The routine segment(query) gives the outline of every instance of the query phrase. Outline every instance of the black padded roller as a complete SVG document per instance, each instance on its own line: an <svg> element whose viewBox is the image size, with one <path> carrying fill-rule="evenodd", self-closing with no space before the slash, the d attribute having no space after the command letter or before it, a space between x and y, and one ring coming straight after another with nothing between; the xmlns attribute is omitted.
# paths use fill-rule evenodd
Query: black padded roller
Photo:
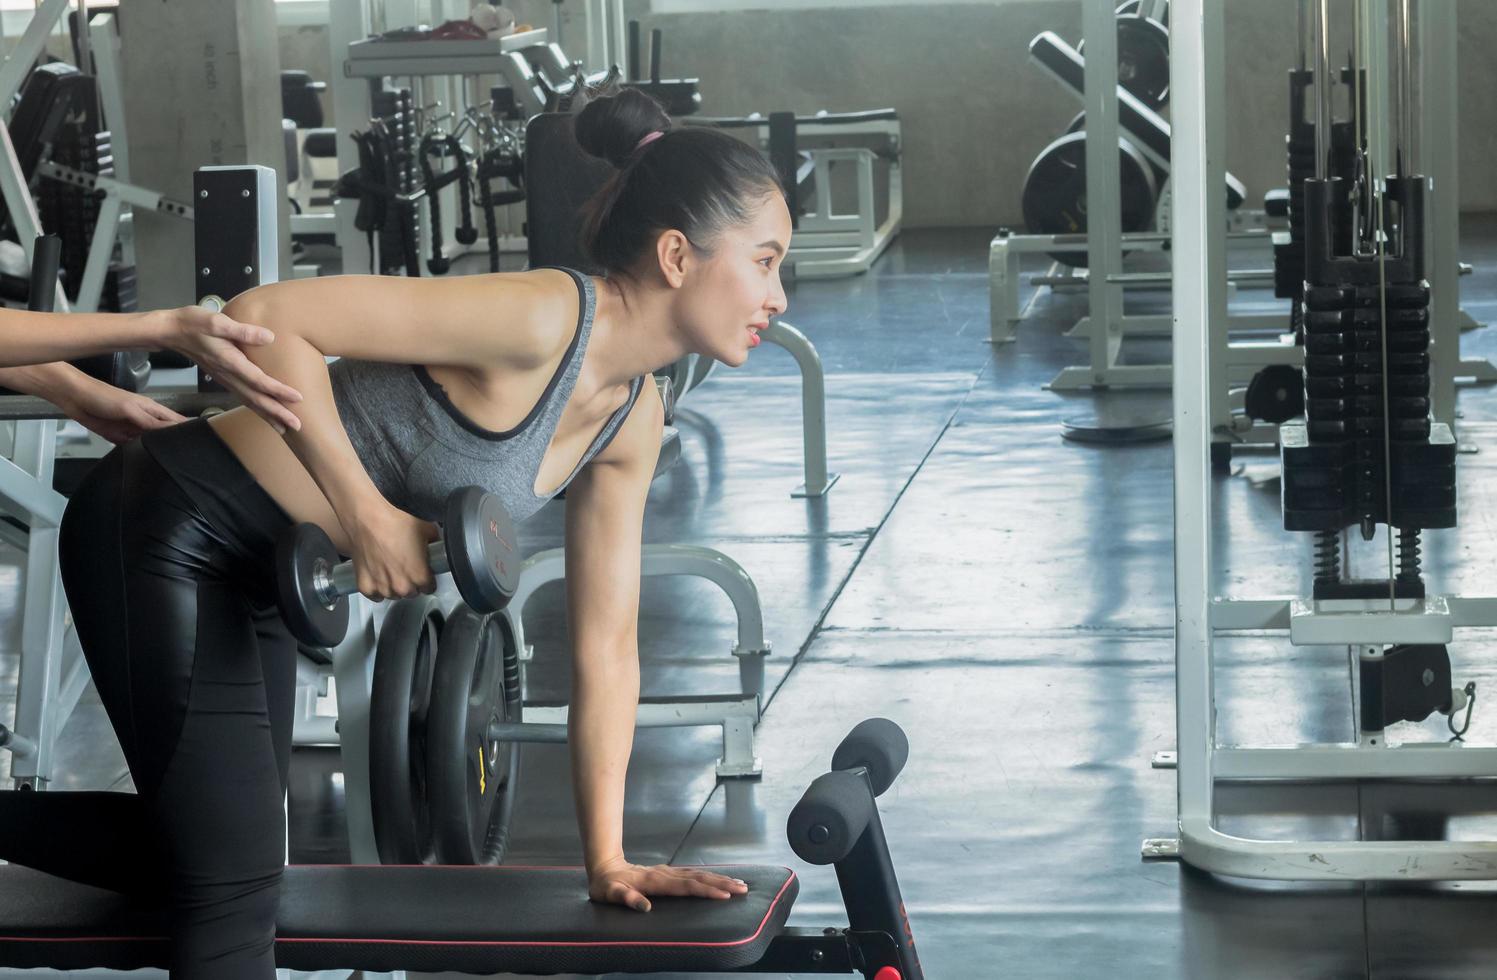
<svg viewBox="0 0 1497 980"><path fill-rule="evenodd" d="M787 824L787 837L795 853L808 863L820 865L835 863L845 858L867 827L875 806L866 778L860 774L846 771L833 771L818 777L806 791L789 816Z"/></svg>
<svg viewBox="0 0 1497 980"><path fill-rule="evenodd" d="M899 775L908 759L909 747L906 735L898 725L888 719L872 718L859 723L841 742L833 755L832 766L833 770L846 770L862 767L867 769L874 796L883 794Z"/></svg>
<svg viewBox="0 0 1497 980"><path fill-rule="evenodd" d="M55 299L62 244L61 239L55 235L42 235L35 238L31 269L28 309L32 311L51 312L55 310Z"/></svg>

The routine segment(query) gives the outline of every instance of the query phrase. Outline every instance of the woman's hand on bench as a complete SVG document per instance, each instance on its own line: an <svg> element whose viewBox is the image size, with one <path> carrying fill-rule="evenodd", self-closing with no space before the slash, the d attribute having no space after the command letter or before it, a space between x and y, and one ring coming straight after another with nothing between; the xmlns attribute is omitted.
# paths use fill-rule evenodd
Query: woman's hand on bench
<svg viewBox="0 0 1497 980"><path fill-rule="evenodd" d="M694 897L724 900L747 893L748 887L745 882L697 868L674 867L669 865L645 866L633 865L621 857L589 871L589 896L593 901L622 905L641 912L648 912L651 908L650 895Z"/></svg>

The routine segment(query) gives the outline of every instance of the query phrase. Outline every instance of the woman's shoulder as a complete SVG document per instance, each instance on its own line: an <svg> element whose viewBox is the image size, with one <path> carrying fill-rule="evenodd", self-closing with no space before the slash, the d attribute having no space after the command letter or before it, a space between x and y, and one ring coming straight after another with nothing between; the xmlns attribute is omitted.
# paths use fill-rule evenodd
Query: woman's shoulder
<svg viewBox="0 0 1497 980"><path fill-rule="evenodd" d="M513 351L520 360L553 361L557 353L569 346L579 326L583 307L582 287L573 273L561 268L543 268L518 272L472 277L474 285L488 292L496 327L504 330L514 341Z"/></svg>

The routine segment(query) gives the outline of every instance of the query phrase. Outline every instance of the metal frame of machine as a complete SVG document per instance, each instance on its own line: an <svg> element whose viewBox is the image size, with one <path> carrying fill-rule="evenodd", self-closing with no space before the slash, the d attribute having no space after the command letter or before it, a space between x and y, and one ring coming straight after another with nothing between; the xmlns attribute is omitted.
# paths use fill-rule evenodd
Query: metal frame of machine
<svg viewBox="0 0 1497 980"><path fill-rule="evenodd" d="M1170 387L1171 364L1118 364L1121 345L1126 337L1170 336L1169 316L1126 315L1123 310L1125 289L1169 286L1172 274L1122 272L1122 252L1163 250L1171 240L1170 232L1121 233L1115 206L1089 209L1089 233L1082 235L997 235L990 246L990 337L995 344L1013 341L1025 312L1019 305L1022 255L1073 245L1088 250L1089 267L1085 274L1057 275L1058 265L1032 281L1055 288L1074 286L1087 288L1090 311L1067 335L1088 341L1088 363L1063 369L1049 386L1063 392L1098 387ZM1300 365L1300 351L1282 336L1289 320L1281 314L1224 314L1225 330L1212 331L1213 358L1228 367L1211 402L1210 424L1218 445L1277 446L1279 426L1252 420L1243 414L1244 385L1259 368L1273 364ZM1111 6L1103 19L1101 5L1087 1L1083 22L1087 48L1084 101L1089 131L1100 138L1087 141L1088 200L1119 201L1119 182L1102 149L1117 143L1119 88L1116 84L1116 53ZM1441 196L1433 202L1431 280L1435 298L1432 312L1441 324L1455 327L1456 335L1438 342L1458 346L1458 332L1479 325L1458 307L1457 204ZM1484 359L1441 359L1435 381L1436 418L1449 422L1452 418L1456 379L1497 382L1497 368ZM1455 139L1453 104L1431 99L1424 107L1425 124L1440 146ZM1245 227L1243 220L1222 210L1225 239L1265 238L1269 230ZM1230 272L1224 289L1265 278L1262 272ZM1173 166L1167 190L1174 215L1182 214ZM1441 314L1448 304L1456 307L1453 318Z"/></svg>
<svg viewBox="0 0 1497 980"><path fill-rule="evenodd" d="M1213 484L1208 452L1225 370L1220 333L1199 326L1224 322L1227 302L1223 204L1220 195L1225 109L1223 3L1218 0L1175 0L1172 69L1176 217L1173 240L1179 275L1174 282L1174 436L1177 752L1155 756L1155 766L1177 769L1178 837L1144 842L1145 857L1177 857L1198 868L1222 874L1285 880L1440 880L1497 878L1497 841L1259 840L1233 836L1218 830L1217 788L1229 783L1415 779L1429 781L1497 776L1497 748L1450 743L1398 744L1380 731L1363 731L1359 742L1282 746L1221 745L1217 743L1213 643L1216 633L1231 630L1288 631L1291 642L1347 645L1364 672L1384 656L1387 643L1447 644L1455 628L1497 626L1497 598L1430 595L1424 598L1326 601L1300 597L1246 600L1213 597ZM1432 289L1433 354L1450 358L1460 343L1455 286L1454 219L1455 153L1424 153L1435 198L1426 264ZM1422 48L1420 85L1427 104L1455 95L1455 19L1420 3L1415 24ZM1375 92L1384 81L1386 27L1365 3L1371 23L1367 73ZM1416 145L1447 147L1454 141L1448 113L1424 113ZM1454 406L1448 371L1432 376L1433 418ZM1371 138L1376 161L1388 161L1386 131ZM1449 439L1435 422L1431 440ZM1385 95L1371 104L1387 107Z"/></svg>

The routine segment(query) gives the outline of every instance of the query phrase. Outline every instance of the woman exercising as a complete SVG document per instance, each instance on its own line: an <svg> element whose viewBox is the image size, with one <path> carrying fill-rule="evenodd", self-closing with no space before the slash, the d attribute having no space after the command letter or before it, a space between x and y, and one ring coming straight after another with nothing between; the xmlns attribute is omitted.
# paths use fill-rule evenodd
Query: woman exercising
<svg viewBox="0 0 1497 980"><path fill-rule="evenodd" d="M271 343L274 334L261 327L237 322L227 315L194 306L146 313L55 313L0 309L0 387L47 399L69 417L114 443L123 442L149 430L182 422L185 418L146 397L128 392L93 378L62 361L117 351L170 349L192 359L273 426L296 429L300 421L287 406L300 400L298 391L272 378L246 357L241 347Z"/></svg>
<svg viewBox="0 0 1497 980"><path fill-rule="evenodd" d="M174 977L271 978L277 894L284 860L284 814L295 680L295 644L276 612L273 555L277 535L292 522L314 521L354 560L360 591L376 600L434 590L424 551L449 491L475 482L498 494L518 522L566 488L567 601L573 662L570 739L577 813L592 899L647 911L653 894L728 899L747 890L741 882L701 871L632 865L625 857L622 835L625 781L638 698L637 621L643 510L661 438L663 409L649 372L690 352L739 366L787 301L778 277L792 225L775 172L760 151L715 130L671 128L669 117L648 96L627 91L590 103L575 121L579 144L619 169L591 203L584 239L601 279L560 268L432 281L354 276L280 283L253 290L229 304L230 316L274 328L276 341L249 354L268 374L301 391L300 429L281 436L253 413L241 410L147 434L113 451L71 500L60 535L63 577L85 654L133 775L139 801L93 812L94 825L135 820L158 850L148 855L174 914Z"/></svg>

